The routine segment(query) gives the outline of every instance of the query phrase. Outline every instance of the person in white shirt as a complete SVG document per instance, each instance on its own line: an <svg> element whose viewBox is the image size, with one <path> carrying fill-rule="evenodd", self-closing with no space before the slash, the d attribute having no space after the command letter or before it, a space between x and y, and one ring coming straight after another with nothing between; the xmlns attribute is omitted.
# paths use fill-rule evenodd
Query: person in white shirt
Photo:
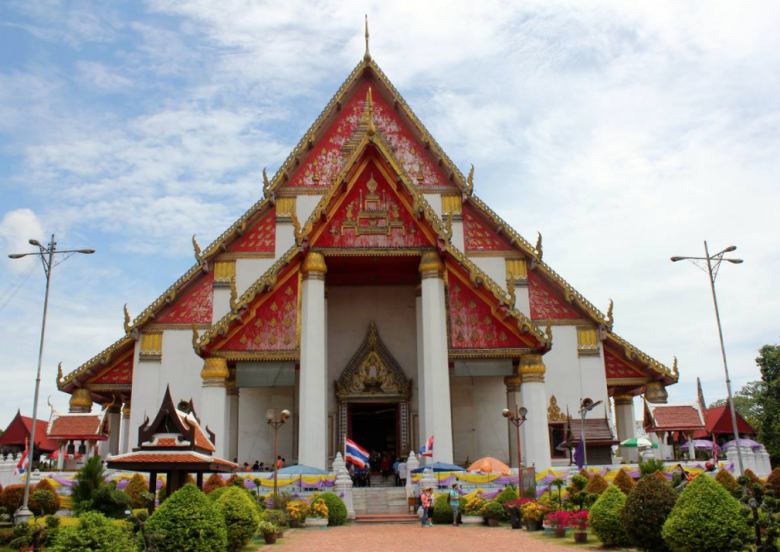
<svg viewBox="0 0 780 552"><path fill-rule="evenodd" d="M403 462L398 464L398 476L400 480L401 486L405 486L406 484L407 472L407 466L406 462Z"/></svg>

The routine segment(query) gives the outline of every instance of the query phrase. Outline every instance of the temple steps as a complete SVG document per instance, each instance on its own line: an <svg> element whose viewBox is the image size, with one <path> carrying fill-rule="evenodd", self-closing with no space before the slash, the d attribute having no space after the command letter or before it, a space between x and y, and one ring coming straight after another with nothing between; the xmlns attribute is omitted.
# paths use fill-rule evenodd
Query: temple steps
<svg viewBox="0 0 780 552"><path fill-rule="evenodd" d="M407 505L406 490L402 487L371 487L369 488L353 488L353 507L357 517L363 516L380 515L404 515L412 513Z"/></svg>
<svg viewBox="0 0 780 552"><path fill-rule="evenodd" d="M414 514L382 514L368 515L365 514L361 515L356 515L355 523L360 524L399 524L420 523L420 518Z"/></svg>

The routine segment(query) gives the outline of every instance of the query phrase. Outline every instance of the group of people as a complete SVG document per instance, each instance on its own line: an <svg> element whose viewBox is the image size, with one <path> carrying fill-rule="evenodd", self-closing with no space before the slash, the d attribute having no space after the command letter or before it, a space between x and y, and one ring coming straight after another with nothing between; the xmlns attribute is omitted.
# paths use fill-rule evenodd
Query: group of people
<svg viewBox="0 0 780 552"><path fill-rule="evenodd" d="M395 486L405 486L407 475L407 464L392 456L391 453L377 453L372 451L369 462L362 467L357 467L350 463L348 467L349 472L355 487L371 487L371 465L379 466L379 474L385 483L393 474Z"/></svg>
<svg viewBox="0 0 780 552"><path fill-rule="evenodd" d="M432 519L432 513L436 500L431 487L425 487L422 491L418 499L418 506L421 510L420 514L422 527L429 527L433 526ZM453 520L453 526L457 526L459 522L459 508L461 496L458 483L455 483L445 496L452 510Z"/></svg>
<svg viewBox="0 0 780 552"><path fill-rule="evenodd" d="M244 462L242 466L236 471L253 472L269 472L274 471L274 463L272 462L268 464L256 460L252 466L248 462ZM283 468L286 463L286 459L278 455L275 465L277 470ZM238 460L234 458L233 462L238 465Z"/></svg>

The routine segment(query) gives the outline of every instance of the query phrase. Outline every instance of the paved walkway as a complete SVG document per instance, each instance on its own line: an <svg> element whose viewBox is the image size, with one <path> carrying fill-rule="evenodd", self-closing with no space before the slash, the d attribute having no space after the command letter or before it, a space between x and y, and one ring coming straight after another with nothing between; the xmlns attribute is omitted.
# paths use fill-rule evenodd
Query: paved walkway
<svg viewBox="0 0 780 552"><path fill-rule="evenodd" d="M571 552L572 548L553 544L548 540L541 540L531 537L523 530L513 530L508 527L491 528L482 526L457 527L447 526L435 526L431 528L424 528L416 525L354 525L321 529L310 528L285 531L285 538L279 540L276 545L264 545L261 550L321 552L331 552L353 550L364 552L424 551L471 552L489 551L558 552L566 551Z"/></svg>

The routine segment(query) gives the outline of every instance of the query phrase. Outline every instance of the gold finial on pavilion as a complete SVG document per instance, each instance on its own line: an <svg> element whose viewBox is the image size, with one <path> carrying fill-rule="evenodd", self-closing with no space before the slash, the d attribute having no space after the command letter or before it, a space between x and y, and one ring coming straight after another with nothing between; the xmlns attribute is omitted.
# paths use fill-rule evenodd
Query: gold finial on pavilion
<svg viewBox="0 0 780 552"><path fill-rule="evenodd" d="M608 308L607 313L607 322L609 330L611 331L614 322L613 317L613 312L614 304L612 299L610 299Z"/></svg>
<svg viewBox="0 0 780 552"><path fill-rule="evenodd" d="M468 196L471 196L473 193L473 186L474 188L473 180L475 169L474 170L474 165L472 163L471 168L469 174L467 178L467 186L465 191Z"/></svg>
<svg viewBox="0 0 780 552"><path fill-rule="evenodd" d="M674 356L673 359L673 365L672 369L675 379L679 379L678 361L676 356Z"/></svg>
<svg viewBox="0 0 780 552"><path fill-rule="evenodd" d="M264 179L263 192L264 196L268 196L269 193L271 188L271 184L268 177L267 172L265 166L263 169L263 181Z"/></svg>
<svg viewBox="0 0 780 552"><path fill-rule="evenodd" d="M192 322L192 345L194 349L198 349L198 342L200 338L199 332L198 330L195 322Z"/></svg>
<svg viewBox="0 0 780 552"><path fill-rule="evenodd" d="M368 18L366 13L365 18L365 48L364 61L367 63L371 61L371 57L369 49L369 39Z"/></svg>
<svg viewBox="0 0 780 552"><path fill-rule="evenodd" d="M537 232L538 236L535 248L536 250L537 256L539 261L542 261L543 255L542 234L539 232Z"/></svg>
<svg viewBox="0 0 780 552"><path fill-rule="evenodd" d="M196 240L196 235L192 235L192 243L194 250L195 257L199 265L200 264L201 264L203 260L202 253L201 249Z"/></svg>
<svg viewBox="0 0 780 552"><path fill-rule="evenodd" d="M236 285L235 281L235 277L230 279L230 307L232 312L237 312L238 308L238 299Z"/></svg>
<svg viewBox="0 0 780 552"><path fill-rule="evenodd" d="M124 305L124 329L127 335L128 333L129 335L131 328L131 318L128 309L128 305L126 302Z"/></svg>
<svg viewBox="0 0 780 552"><path fill-rule="evenodd" d="M368 126L367 133L369 137L373 137L376 132L376 127L374 122L373 113L373 102L372 89L373 88L369 87L366 96L366 104L367 110Z"/></svg>
<svg viewBox="0 0 780 552"><path fill-rule="evenodd" d="M62 362L60 362L58 366L57 381L57 383L61 382L63 378Z"/></svg>

